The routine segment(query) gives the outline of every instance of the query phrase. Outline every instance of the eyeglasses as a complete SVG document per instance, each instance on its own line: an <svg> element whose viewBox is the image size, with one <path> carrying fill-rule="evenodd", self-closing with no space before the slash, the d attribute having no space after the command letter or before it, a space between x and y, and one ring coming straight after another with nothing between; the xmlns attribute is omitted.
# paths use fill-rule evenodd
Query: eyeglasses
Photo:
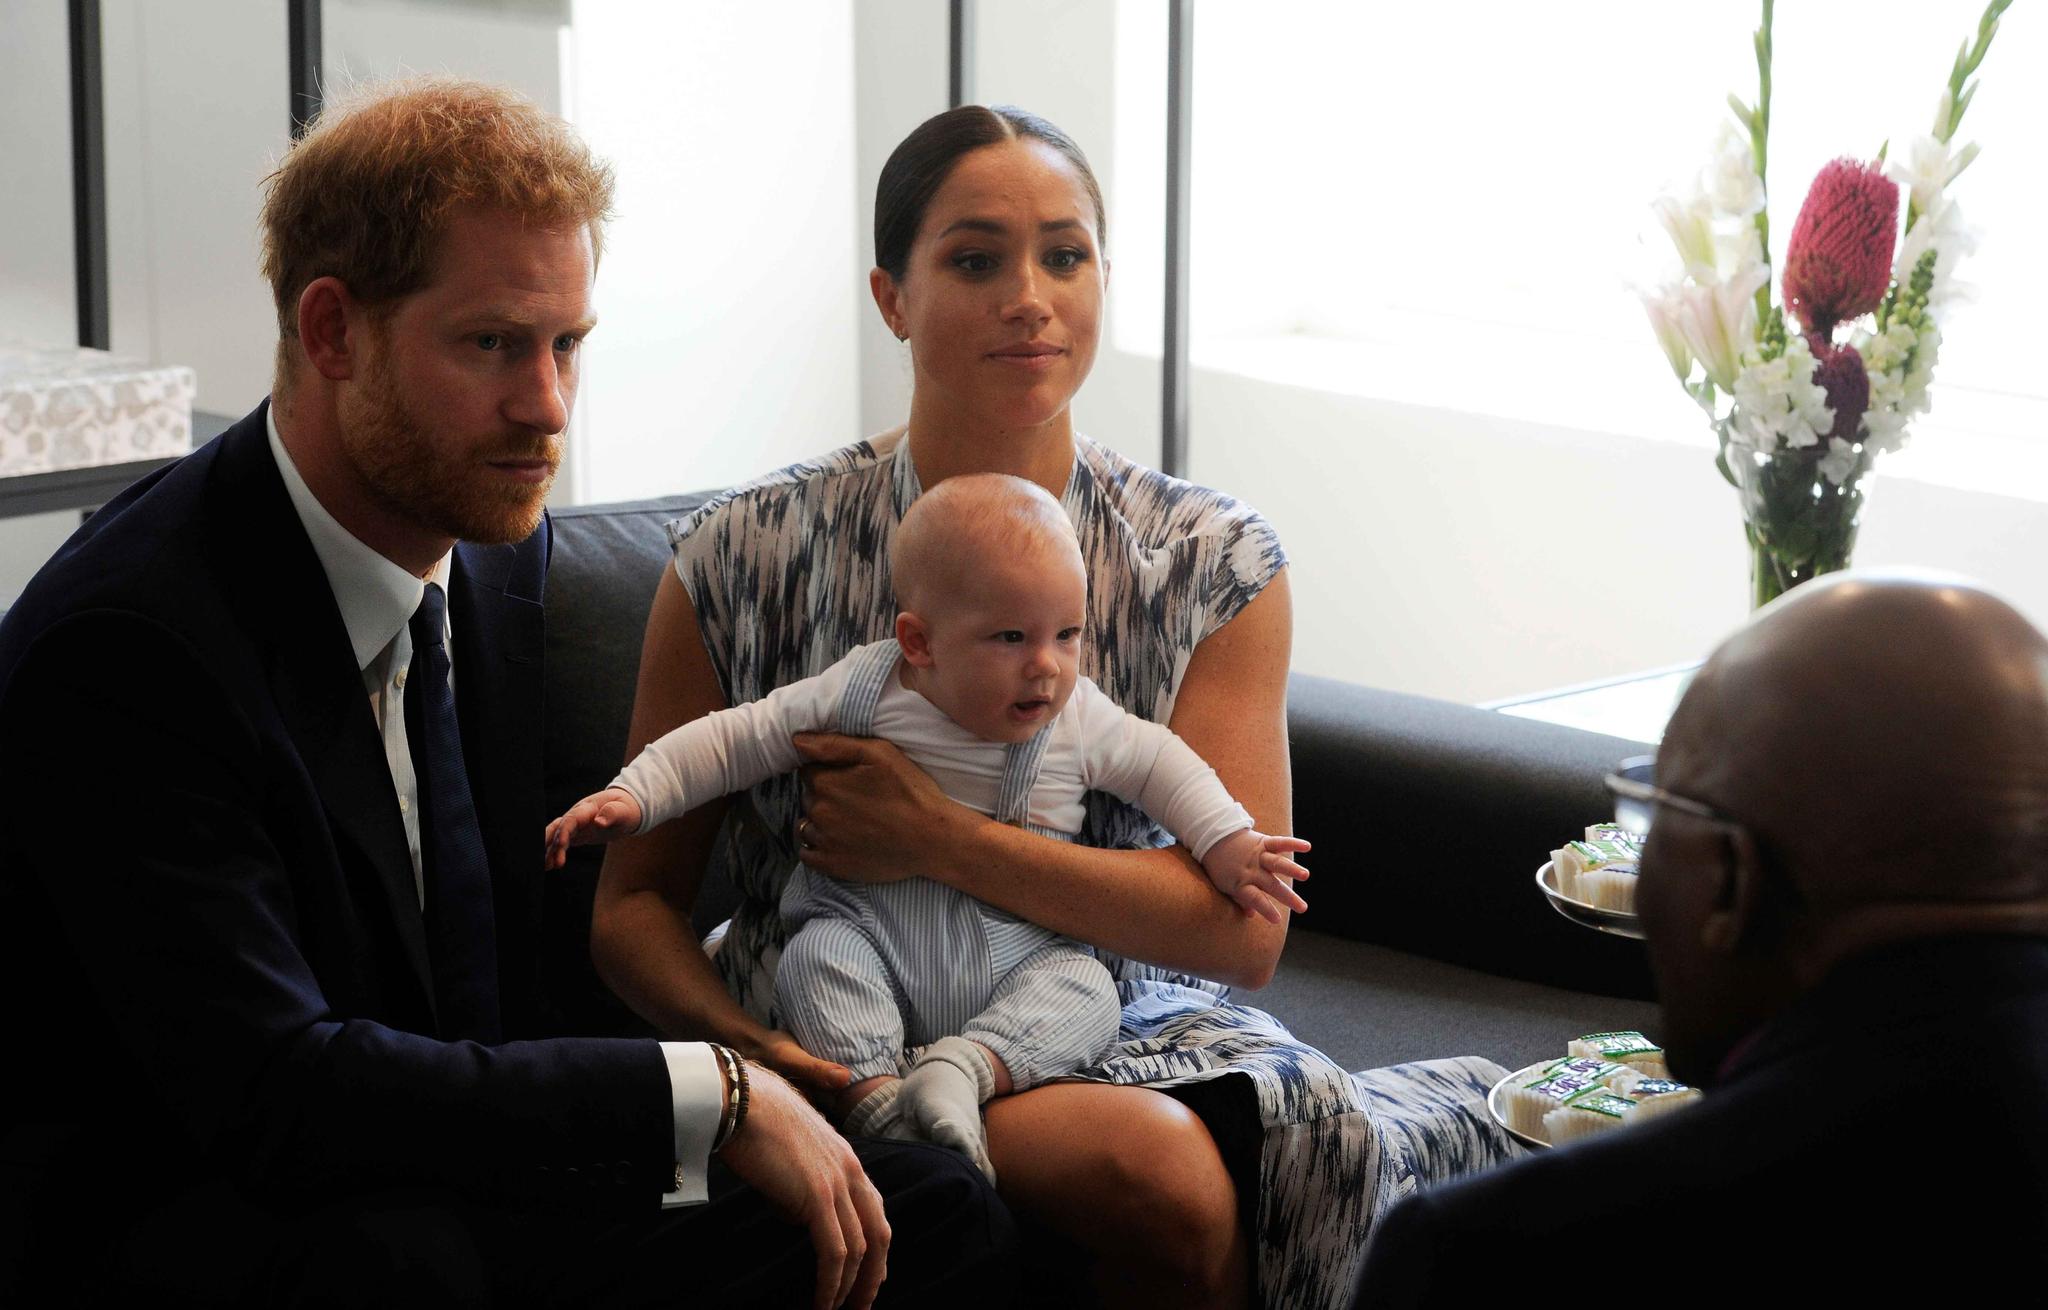
<svg viewBox="0 0 2048 1310"><path fill-rule="evenodd" d="M1743 826L1738 821L1705 803L1659 786L1650 780L1654 769L1655 756L1641 756L1622 761L1605 779L1606 786L1615 799L1616 822L1625 830L1640 838L1648 834L1656 807L1665 806L1713 822L1733 827Z"/></svg>

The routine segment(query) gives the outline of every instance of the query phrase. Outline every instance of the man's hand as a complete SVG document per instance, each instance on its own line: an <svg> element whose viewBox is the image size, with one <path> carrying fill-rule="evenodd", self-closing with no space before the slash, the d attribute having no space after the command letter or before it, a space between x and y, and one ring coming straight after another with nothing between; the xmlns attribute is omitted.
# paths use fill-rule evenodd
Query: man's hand
<svg viewBox="0 0 2048 1310"><path fill-rule="evenodd" d="M721 1152L721 1158L784 1217L808 1228L817 1257L816 1310L844 1305L860 1310L870 1307L886 1274L886 1256L891 1234L880 1195L867 1178L849 1144L783 1078L761 1065L749 1065L750 1107L743 1126Z"/></svg>
<svg viewBox="0 0 2048 1310"><path fill-rule="evenodd" d="M805 813L798 825L799 856L810 866L832 877L867 883L885 883L915 876L938 877L955 862L946 858L961 824L985 820L943 794L934 781L891 743L878 739L805 732L792 740L804 760Z"/></svg>
<svg viewBox="0 0 2048 1310"><path fill-rule="evenodd" d="M563 867L569 845L606 843L631 834L639 827L642 817L641 807L628 791L613 787L585 797L566 813L549 824L545 833L545 868L551 870Z"/></svg>
<svg viewBox="0 0 2048 1310"><path fill-rule="evenodd" d="M1284 907L1298 913L1307 910L1306 902L1293 890L1293 882L1309 877L1309 871L1288 857L1311 849L1310 843L1299 838L1267 835L1245 828L1211 845L1202 862L1214 885L1246 911L1277 924L1285 921Z"/></svg>

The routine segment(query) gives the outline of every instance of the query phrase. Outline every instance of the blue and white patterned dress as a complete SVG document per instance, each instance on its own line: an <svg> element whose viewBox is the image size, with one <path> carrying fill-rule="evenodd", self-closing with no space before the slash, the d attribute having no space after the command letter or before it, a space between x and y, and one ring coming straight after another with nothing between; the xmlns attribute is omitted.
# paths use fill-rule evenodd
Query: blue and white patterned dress
<svg viewBox="0 0 2048 1310"><path fill-rule="evenodd" d="M1167 1087L1238 1073L1254 1086L1261 1133L1252 1240L1263 1303L1311 1310L1348 1304L1370 1226L1389 1205L1419 1185L1505 1160L1514 1149L1483 1109L1485 1091L1505 1071L1479 1058L1431 1061L1351 1075L1258 1010L1228 1003L1228 988L1105 955L1125 1003L1120 1043L1092 1075L1119 1084ZM756 700L779 685L820 673L853 648L891 635L896 609L887 569L890 534L921 489L901 429L733 489L669 527L677 574L690 596L728 704ZM1158 474L1086 439L1077 439L1075 467L1061 500L1075 525L1090 578L1083 672L1124 709L1164 724L1194 648L1247 605L1287 562L1275 534L1254 510L1226 496ZM778 902L793 865L799 782L786 774L736 798L725 854L742 902L715 949L719 971L738 1002L758 1019L774 1025L772 976L784 937ZM1140 811L1104 794L1090 793L1083 842L1108 848L1151 848L1172 841Z"/></svg>

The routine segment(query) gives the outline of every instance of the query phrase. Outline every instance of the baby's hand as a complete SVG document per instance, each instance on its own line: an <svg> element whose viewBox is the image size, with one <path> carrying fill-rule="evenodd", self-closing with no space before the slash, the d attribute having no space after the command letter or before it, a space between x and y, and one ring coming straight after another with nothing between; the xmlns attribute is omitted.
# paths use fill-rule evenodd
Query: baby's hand
<svg viewBox="0 0 2048 1310"><path fill-rule="evenodd" d="M1201 862L1218 890L1238 903L1245 912L1277 924L1285 921L1283 906L1296 912L1305 912L1307 904L1293 889L1293 882L1309 877L1309 871L1288 857L1311 849L1310 843L1299 838L1267 835L1245 828L1215 843Z"/></svg>
<svg viewBox="0 0 2048 1310"><path fill-rule="evenodd" d="M641 806L627 791L615 787L606 789L583 799L562 816L548 825L545 836L545 869L552 870L563 866L569 845L608 842L632 833L639 827L642 816Z"/></svg>

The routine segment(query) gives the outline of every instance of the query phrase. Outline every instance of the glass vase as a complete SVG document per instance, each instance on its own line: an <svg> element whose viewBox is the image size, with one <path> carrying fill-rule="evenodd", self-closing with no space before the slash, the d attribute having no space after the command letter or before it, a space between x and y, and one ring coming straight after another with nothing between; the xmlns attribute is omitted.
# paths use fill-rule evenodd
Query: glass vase
<svg viewBox="0 0 2048 1310"><path fill-rule="evenodd" d="M1819 469L1824 447L1762 455L1735 447L1726 450L1725 467L1738 492L1747 540L1751 549L1751 598L1757 609L1811 578L1850 566L1865 496L1866 470L1860 466L1840 485L1831 482Z"/></svg>

